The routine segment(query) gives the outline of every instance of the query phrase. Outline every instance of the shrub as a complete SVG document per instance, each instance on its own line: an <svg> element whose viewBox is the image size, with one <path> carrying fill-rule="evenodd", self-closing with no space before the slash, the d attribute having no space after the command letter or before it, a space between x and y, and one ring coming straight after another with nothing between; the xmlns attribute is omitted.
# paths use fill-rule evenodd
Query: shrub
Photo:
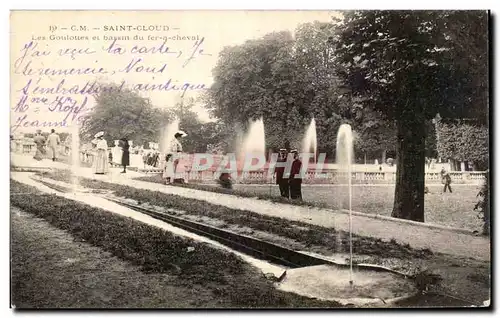
<svg viewBox="0 0 500 318"><path fill-rule="evenodd" d="M490 218L489 189L490 172L488 170L485 176L485 181L479 192L477 196L479 197L479 202L475 205L474 210L479 211L479 215L478 217L482 219L484 223L483 224L483 235L490 235Z"/></svg>

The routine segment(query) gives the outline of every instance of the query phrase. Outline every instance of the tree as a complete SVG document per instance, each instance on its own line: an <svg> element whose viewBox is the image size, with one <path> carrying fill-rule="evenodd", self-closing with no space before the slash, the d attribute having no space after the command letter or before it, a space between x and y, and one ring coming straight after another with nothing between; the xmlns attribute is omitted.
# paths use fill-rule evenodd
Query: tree
<svg viewBox="0 0 500 318"><path fill-rule="evenodd" d="M396 131L394 122L386 119L381 113L365 109L357 114L353 129L355 130L357 137L355 140L355 149L357 153L360 152L368 156L368 158L378 158L381 162L385 162L387 151L395 151L396 137Z"/></svg>
<svg viewBox="0 0 500 318"><path fill-rule="evenodd" d="M172 118L178 118L180 122L180 129L184 130L189 136L183 140L183 151L190 153L203 153L207 151L209 145L218 144L222 138L228 137L222 132L221 125L213 122L203 123L199 120L197 113L192 110L195 104L195 100L191 98L179 100L173 107L169 109Z"/></svg>
<svg viewBox="0 0 500 318"><path fill-rule="evenodd" d="M164 125L171 119L170 111L154 108L149 99L141 97L140 95L133 91L125 89L112 89L118 86L113 84L105 85L111 89L103 90L94 96L96 104L94 108L84 122L81 131L81 135L82 141L90 141L96 133L100 131L106 131L105 137L109 145L113 145L113 141L124 137L134 141L134 145L144 145L150 142L158 139Z"/></svg>
<svg viewBox="0 0 500 318"><path fill-rule="evenodd" d="M271 33L259 39L248 41L241 45L225 48L221 53L217 64L213 71L214 83L206 93L205 102L212 115L225 123L226 127L233 127L235 137L238 127L246 130L249 119L264 118L267 148L283 148L286 142L293 146L299 147L304 133L313 116L316 120L319 150L326 150L330 152L334 149L336 133L341 121L336 80L328 70L332 56L328 39L333 24L316 22L299 26L294 39L289 32Z"/></svg>
<svg viewBox="0 0 500 318"><path fill-rule="evenodd" d="M351 92L351 96L359 97L364 108L381 111L388 119L396 121L397 139L397 175L394 205L392 216L424 222L424 195L426 123L439 113L444 117L464 118L469 117L487 120L487 86L488 18L486 12L462 11L356 11L345 13L343 22L338 27L338 39L336 47L337 72Z"/></svg>
<svg viewBox="0 0 500 318"><path fill-rule="evenodd" d="M460 162L473 162L480 170L486 170L488 166L489 150L488 140L489 136L488 130L485 126L476 124L470 121L450 121L444 122L440 120L437 122L438 132L437 148L441 158L450 159Z"/></svg>

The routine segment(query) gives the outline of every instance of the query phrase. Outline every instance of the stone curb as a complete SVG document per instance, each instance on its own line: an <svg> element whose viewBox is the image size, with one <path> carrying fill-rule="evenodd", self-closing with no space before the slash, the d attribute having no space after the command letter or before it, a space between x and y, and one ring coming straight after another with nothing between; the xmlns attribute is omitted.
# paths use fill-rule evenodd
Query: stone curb
<svg viewBox="0 0 500 318"><path fill-rule="evenodd" d="M473 230L446 226L433 223L425 223L403 219L400 219L392 217L385 216L377 214L369 214L355 211L351 211L352 215L353 215L375 219L391 221L392 222L401 223L433 229L447 230L448 231L454 232L476 236ZM349 214L349 211L344 209L336 210L324 209L333 212L338 212L346 214Z"/></svg>

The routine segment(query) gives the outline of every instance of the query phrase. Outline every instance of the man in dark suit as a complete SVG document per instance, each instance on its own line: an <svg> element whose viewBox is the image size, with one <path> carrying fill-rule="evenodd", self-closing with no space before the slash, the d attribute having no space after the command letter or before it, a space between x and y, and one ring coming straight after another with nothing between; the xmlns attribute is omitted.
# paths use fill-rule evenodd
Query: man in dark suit
<svg viewBox="0 0 500 318"><path fill-rule="evenodd" d="M302 200L301 186L302 182L302 177L300 173L302 167L302 163L299 158L299 154L297 150L292 150L291 153L294 159L292 164L289 181L290 193L290 198L293 200Z"/></svg>
<svg viewBox="0 0 500 318"><path fill-rule="evenodd" d="M277 161L277 163L282 163L280 164L284 166L282 167L276 167L275 171L276 177L276 182L279 186L281 196L288 199L289 197L289 182L288 177L284 177L285 168L284 163L286 163L287 159L287 150L285 149L280 149L279 155Z"/></svg>

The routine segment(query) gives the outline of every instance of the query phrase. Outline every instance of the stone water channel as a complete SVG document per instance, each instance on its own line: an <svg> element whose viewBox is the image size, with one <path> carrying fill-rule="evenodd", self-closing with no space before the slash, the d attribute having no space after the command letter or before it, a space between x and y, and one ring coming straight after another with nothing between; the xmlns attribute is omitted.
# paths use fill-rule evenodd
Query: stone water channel
<svg viewBox="0 0 500 318"><path fill-rule="evenodd" d="M170 224L163 219L158 219L153 213L147 214L120 203L106 198L106 193L100 194L91 192L84 188L75 188L70 184L36 176L32 173L22 172L13 172L11 178L19 182L33 186L43 192L53 194L127 217L152 226L158 227L169 232L201 242L232 252L259 269L267 276L271 275L275 277L276 283L276 288L301 295L326 300L332 300L345 304L352 304L356 306L384 306L405 298L415 295L417 289L411 280L388 269L376 266L372 268L361 264L357 265L354 275L354 286L349 285L350 276L348 267L325 258L320 258L303 253L292 251L287 251L283 248L266 242L260 244L266 244L277 250L275 254L284 253L288 255L280 255L285 261L277 261L258 253L241 252L241 250L228 243L237 241L241 235L229 232L229 236L225 235L226 241L218 239L224 235L200 235L196 233L207 233L207 227L200 232L195 233ZM244 240L253 249L260 249L253 240ZM287 262L287 258L292 259L289 255L295 255L293 261ZM302 260L297 262L297 256Z"/></svg>

